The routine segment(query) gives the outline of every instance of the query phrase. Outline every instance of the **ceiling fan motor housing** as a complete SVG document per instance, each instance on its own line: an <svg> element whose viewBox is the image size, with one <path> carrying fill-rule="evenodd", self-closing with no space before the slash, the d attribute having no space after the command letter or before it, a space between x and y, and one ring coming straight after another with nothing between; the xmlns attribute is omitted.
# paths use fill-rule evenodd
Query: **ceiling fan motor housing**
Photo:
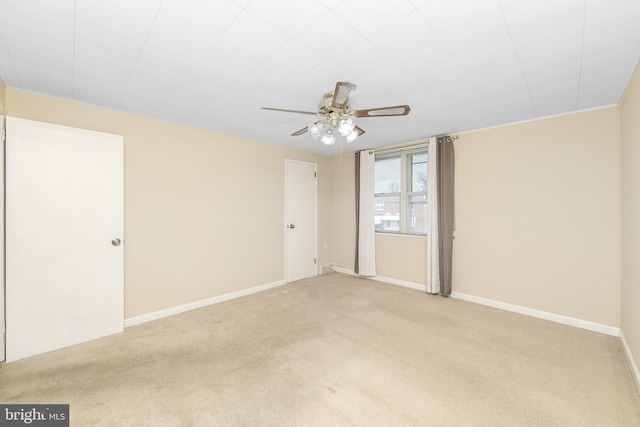
<svg viewBox="0 0 640 427"><path fill-rule="evenodd" d="M328 92L324 94L323 99L319 102L318 107L318 112L321 114L328 114L333 111L337 111L341 114L346 111L348 111L348 106L343 110L339 110L335 109L332 105L334 96L334 92Z"/></svg>

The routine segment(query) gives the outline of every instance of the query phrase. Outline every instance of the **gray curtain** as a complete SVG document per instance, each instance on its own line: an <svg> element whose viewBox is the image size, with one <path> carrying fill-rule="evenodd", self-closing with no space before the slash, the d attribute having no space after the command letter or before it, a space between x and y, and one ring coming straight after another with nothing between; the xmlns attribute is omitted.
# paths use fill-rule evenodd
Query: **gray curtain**
<svg viewBox="0 0 640 427"><path fill-rule="evenodd" d="M452 257L452 252L454 224L454 154L453 139L449 136L443 136L436 139L438 146L436 164L438 179L438 235L440 286L440 294L445 295L451 295Z"/></svg>

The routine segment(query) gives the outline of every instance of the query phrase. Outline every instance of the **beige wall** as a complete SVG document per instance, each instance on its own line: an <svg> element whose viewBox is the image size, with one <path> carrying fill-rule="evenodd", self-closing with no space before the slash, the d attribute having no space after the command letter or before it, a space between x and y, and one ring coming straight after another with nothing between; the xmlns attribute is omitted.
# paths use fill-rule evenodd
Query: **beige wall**
<svg viewBox="0 0 640 427"><path fill-rule="evenodd" d="M423 285L426 284L426 274L427 244L426 237L383 233L376 233L376 271L379 276Z"/></svg>
<svg viewBox="0 0 640 427"><path fill-rule="evenodd" d="M620 274L619 119L618 108L610 108L465 134L456 143L456 226L454 248L453 287L455 291L612 326L620 326Z"/></svg>
<svg viewBox="0 0 640 427"><path fill-rule="evenodd" d="M4 107L6 104L5 97L6 99L6 88L2 81L0 79L0 114L4 113Z"/></svg>
<svg viewBox="0 0 640 427"><path fill-rule="evenodd" d="M620 272L619 123L619 113L617 107L464 134L456 142L456 226L454 246L453 291L613 326L620 326ZM377 273L381 276L422 284L426 277L426 240L419 237L377 234ZM335 182L335 253L337 266L353 269L353 156L343 156L341 168L334 158Z"/></svg>
<svg viewBox="0 0 640 427"><path fill-rule="evenodd" d="M7 115L76 127L124 135L125 190L125 317L128 318L284 279L284 159L293 159L317 163L319 182L318 265L333 263L332 220L333 171L331 158L136 116L28 93L7 89Z"/></svg>
<svg viewBox="0 0 640 427"><path fill-rule="evenodd" d="M355 249L355 155L351 153L340 156L335 156L333 160L334 178L333 202L334 206L334 262L336 267L344 268L350 270L354 270Z"/></svg>
<svg viewBox="0 0 640 427"><path fill-rule="evenodd" d="M635 73L629 85L621 107L621 188L622 210L622 258L621 313L621 329L628 343L636 363L640 363L640 67Z"/></svg>

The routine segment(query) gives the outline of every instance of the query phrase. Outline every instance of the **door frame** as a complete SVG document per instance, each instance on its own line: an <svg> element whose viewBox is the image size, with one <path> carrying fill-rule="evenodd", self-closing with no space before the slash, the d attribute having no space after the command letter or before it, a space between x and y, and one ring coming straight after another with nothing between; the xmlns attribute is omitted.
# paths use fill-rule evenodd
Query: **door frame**
<svg viewBox="0 0 640 427"><path fill-rule="evenodd" d="M284 247L284 278L286 283L289 283L289 273L288 269L289 265L288 242L288 210L290 201L288 199L289 166L291 163L313 166L316 177L314 187L315 196L314 201L315 206L314 213L314 257L315 261L314 272L314 276L318 276L318 184L317 173L318 165L315 163L289 159L285 159L284 199L284 212L283 225Z"/></svg>

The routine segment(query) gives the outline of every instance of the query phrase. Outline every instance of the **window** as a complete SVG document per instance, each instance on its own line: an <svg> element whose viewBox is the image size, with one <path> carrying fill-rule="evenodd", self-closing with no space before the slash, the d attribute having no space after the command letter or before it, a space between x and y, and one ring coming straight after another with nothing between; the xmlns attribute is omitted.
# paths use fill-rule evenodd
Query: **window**
<svg viewBox="0 0 640 427"><path fill-rule="evenodd" d="M377 232L386 232L425 235L427 230L427 208L426 199L427 177L427 146L418 148L381 152L376 154L375 167L375 228Z"/></svg>

